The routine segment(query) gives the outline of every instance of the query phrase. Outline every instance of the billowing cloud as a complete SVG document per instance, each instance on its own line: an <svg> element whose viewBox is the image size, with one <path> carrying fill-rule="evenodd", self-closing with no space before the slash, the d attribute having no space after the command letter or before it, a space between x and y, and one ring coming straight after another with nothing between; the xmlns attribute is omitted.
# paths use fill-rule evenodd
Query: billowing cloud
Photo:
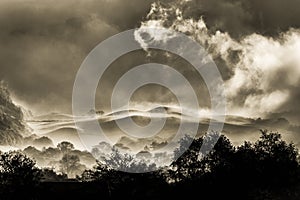
<svg viewBox="0 0 300 200"><path fill-rule="evenodd" d="M158 3L153 4L147 20L142 24L141 30L144 27L152 27L156 28L163 27L182 32L189 35L195 40L204 46L213 57L225 81L227 100L227 114L231 114L252 117L267 117L274 113L279 113L300 112L297 101L299 94L300 68L300 59L297 55L300 49L300 33L299 29L290 28L289 30L280 33L275 37L270 37L255 33L250 34L238 39L234 38L227 32L218 30L214 32L209 28L204 18L195 19L186 15L187 11L187 6L182 11L181 4L177 2L166 7ZM298 123L300 117L299 116L283 115L294 123ZM165 38L157 37L162 41L168 39L167 34Z"/></svg>

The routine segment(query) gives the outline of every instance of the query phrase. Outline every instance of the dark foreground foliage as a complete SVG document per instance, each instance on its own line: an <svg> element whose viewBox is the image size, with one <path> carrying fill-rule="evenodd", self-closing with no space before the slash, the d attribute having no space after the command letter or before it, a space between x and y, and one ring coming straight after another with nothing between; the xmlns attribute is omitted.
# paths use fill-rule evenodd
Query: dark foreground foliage
<svg viewBox="0 0 300 200"><path fill-rule="evenodd" d="M64 197L76 199L169 199L173 198L178 199L249 199L266 200L271 199L296 200L300 199L300 169L298 159L298 151L293 144L287 144L278 133L269 133L263 130L260 139L254 143L247 142L235 148L225 136L221 136L211 152L203 158L199 152L203 142L202 138L194 140L188 151L187 151L169 167L154 172L138 174L121 172L109 168L99 162L93 170L87 170L76 180L67 180L50 170L40 170L35 167L34 162L24 155L17 152L6 153L1 155L0 163L1 175L1 199L16 199L16 195L23 194L22 199L58 199ZM52 182L42 180L46 176L52 176ZM191 139L187 137L185 140ZM183 140L181 146L185 141Z"/></svg>

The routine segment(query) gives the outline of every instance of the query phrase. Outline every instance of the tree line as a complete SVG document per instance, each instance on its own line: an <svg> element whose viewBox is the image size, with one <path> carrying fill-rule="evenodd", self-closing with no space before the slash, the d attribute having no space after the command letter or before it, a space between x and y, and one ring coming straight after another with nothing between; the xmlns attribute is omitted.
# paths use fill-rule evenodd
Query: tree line
<svg viewBox="0 0 300 200"><path fill-rule="evenodd" d="M41 169L37 168L34 161L20 152L1 153L0 160L0 190L2 199L13 198L16 193L23 194L23 198L38 199L44 196L56 198L56 195L67 194L86 199L118 199L122 198L137 199L157 199L206 197L213 199L219 198L228 199L299 199L300 183L300 172L298 151L294 144L285 142L280 134L261 130L261 137L256 142L247 142L237 147L233 146L230 140L222 134L208 155L203 156L200 150L203 143L203 137L194 139L187 136L181 140L179 148L174 153L174 157L187 142L193 139L191 146L175 161L170 165L148 173L128 173L116 170L120 167L147 167L151 169L155 167L142 162L137 163L131 162L115 162L116 159L107 158L107 163L98 161L93 169L86 170L77 178L77 182L61 184L57 182L45 183L47 176L56 176L57 180L67 178L62 174L58 175L52 169ZM51 192L51 187L60 189L55 193ZM112 156L118 156L117 150Z"/></svg>

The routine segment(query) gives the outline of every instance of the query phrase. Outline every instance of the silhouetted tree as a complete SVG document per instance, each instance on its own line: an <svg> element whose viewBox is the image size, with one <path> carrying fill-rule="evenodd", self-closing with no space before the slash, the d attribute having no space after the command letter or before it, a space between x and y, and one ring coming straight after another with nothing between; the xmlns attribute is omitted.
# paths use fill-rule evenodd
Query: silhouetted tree
<svg viewBox="0 0 300 200"><path fill-rule="evenodd" d="M60 143L57 145L57 148L64 154L68 153L72 150L74 149L74 145L73 144L69 142L64 141Z"/></svg>
<svg viewBox="0 0 300 200"><path fill-rule="evenodd" d="M66 153L59 162L60 164L60 171L63 173L65 173L70 177L74 178L77 175L75 174L80 174L84 171L86 167L80 163L80 159L78 155L77 155Z"/></svg>
<svg viewBox="0 0 300 200"><path fill-rule="evenodd" d="M187 135L182 139L181 139L179 143L179 147L174 151L174 157L176 158L183 152L184 152L176 161L171 164L172 169L168 170L167 175L171 182L172 181L176 181L176 182L191 178L191 176L196 176L200 169L201 170L200 166L199 157L200 149L202 145L203 139L201 138L195 139ZM190 147L188 145L191 143Z"/></svg>
<svg viewBox="0 0 300 200"><path fill-rule="evenodd" d="M128 172L133 172L133 173L137 172L139 173L144 172L153 171L156 169L156 165L153 163L146 163L146 161L142 159L138 159L132 155L128 154L129 153L122 154L117 148L113 148L112 151L112 152L109 157L105 157L103 162L111 168L116 170Z"/></svg>
<svg viewBox="0 0 300 200"><path fill-rule="evenodd" d="M256 154L256 160L258 161L253 163L257 163L262 181L261 183L286 185L287 184L295 183L296 174L298 166L297 158L298 154L298 150L295 148L294 144L287 144L282 138L280 134L271 132L269 133L265 130L261 130L262 135L258 141L254 143L254 150Z"/></svg>
<svg viewBox="0 0 300 200"><path fill-rule="evenodd" d="M35 162L22 153L17 151L12 152L4 153L0 155L0 183L2 191L1 192L9 196L17 194L27 198L34 194L35 191L41 178L41 173L39 169L35 166Z"/></svg>
<svg viewBox="0 0 300 200"><path fill-rule="evenodd" d="M132 155L120 153L117 149L113 149L112 152L111 157L106 157L103 162L97 161L97 165L95 166L93 170L87 170L84 172L79 180L84 181L91 181L96 182L104 188L106 188L107 194L110 198L115 198L122 197L123 195L129 198L136 198L145 194L152 191L152 189L160 186L159 182L165 183L165 181L159 177L155 176L151 173L134 173L137 172L141 172L155 170L156 168L155 164L148 164L142 160L139 160L132 156ZM153 181L154 179L159 181Z"/></svg>

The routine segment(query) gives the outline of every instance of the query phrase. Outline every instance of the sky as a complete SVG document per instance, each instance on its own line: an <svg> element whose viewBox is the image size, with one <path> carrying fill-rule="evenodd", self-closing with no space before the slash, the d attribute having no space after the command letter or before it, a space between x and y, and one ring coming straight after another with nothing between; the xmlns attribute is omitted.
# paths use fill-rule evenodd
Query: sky
<svg viewBox="0 0 300 200"><path fill-rule="evenodd" d="M266 118L281 117L288 119L291 124L299 126L300 112L299 102L300 94L299 90L300 80L300 14L297 10L300 6L300 0L267 0L263 1L255 0L188 0L184 1L168 0L153 4L155 0L52 0L48 1L30 0L0 0L0 79L6 82L16 102L31 110L36 114L41 114L54 111L58 112L71 113L73 85L77 71L85 58L92 49L103 40L122 31L143 26L160 26L186 33L206 48L215 60L225 82L227 97L227 108L228 114L244 116L254 118L262 117ZM116 80L128 65L135 65L143 61L147 56L144 52L137 52L130 58L122 58L115 62L111 70L111 75L107 74L103 83L109 90L111 80ZM151 87L136 93L136 101L148 101L171 102L175 101L172 94L163 88ZM109 92L104 91L99 95L100 107L107 106L101 98L109 98ZM181 68L192 81L196 80L192 72ZM209 101L204 96L201 103L204 107L209 105Z"/></svg>
<svg viewBox="0 0 300 200"><path fill-rule="evenodd" d="M72 89L76 73L87 54L99 43L108 37L127 29L137 27L140 21L150 8L150 1L129 0L121 1L116 0L108 1L104 0L96 1L89 0L85 1L62 1L58 0L44 1L26 1L14 0L12 1L0 0L0 58L1 62L0 73L0 79L6 81L12 94L16 102L23 104L34 112L39 113L46 113L50 111L66 112L71 113L71 99Z"/></svg>

